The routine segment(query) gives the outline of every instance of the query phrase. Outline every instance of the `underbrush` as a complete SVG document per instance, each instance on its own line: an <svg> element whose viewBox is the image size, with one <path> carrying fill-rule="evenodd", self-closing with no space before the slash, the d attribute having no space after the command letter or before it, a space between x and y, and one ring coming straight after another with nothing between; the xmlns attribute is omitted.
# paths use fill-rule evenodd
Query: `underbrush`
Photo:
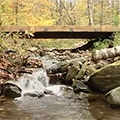
<svg viewBox="0 0 120 120"><path fill-rule="evenodd" d="M87 40L79 39L26 39L24 38L20 39L20 35L16 33L17 34L10 35L12 34L8 34L0 33L0 53L5 53L3 52L10 49L15 50L21 55L25 53L28 49L29 48L33 47L37 47L39 49L43 49L41 48L48 49L55 49L53 48L59 49L63 49L79 47L83 45L87 42ZM96 49L101 49L108 48L112 43L115 46L119 46L120 44L120 35L119 33L115 33L114 40L114 41L106 39L101 42L102 41L99 41L95 43L94 44L93 49L98 50Z"/></svg>
<svg viewBox="0 0 120 120"><path fill-rule="evenodd" d="M93 47L95 48L92 48L98 50L111 47L116 46L120 46L120 33L119 32L115 32L117 33L114 33L114 40L106 39L102 40L104 41L99 41L93 44L95 45Z"/></svg>
<svg viewBox="0 0 120 120"><path fill-rule="evenodd" d="M24 39L20 39L20 35L18 34L17 33L12 35L8 34L0 33L0 53L4 52L4 51L12 49L13 50L17 51L18 53L18 54L22 55L23 54L27 51L27 49L31 47L35 47L39 48L40 46L41 45L37 44L37 42L31 39L26 39L22 38Z"/></svg>
<svg viewBox="0 0 120 120"><path fill-rule="evenodd" d="M21 36L20 35L16 33L17 34L8 34L0 33L0 53L4 52L5 50L12 49L17 51L19 55L20 54L24 54L27 50L29 48L33 47L37 47L39 49L43 48L46 49L53 49L55 48L60 49L71 48L75 47L79 45L81 45L86 41L84 40L85 41L78 39L26 39L24 38L20 39Z"/></svg>

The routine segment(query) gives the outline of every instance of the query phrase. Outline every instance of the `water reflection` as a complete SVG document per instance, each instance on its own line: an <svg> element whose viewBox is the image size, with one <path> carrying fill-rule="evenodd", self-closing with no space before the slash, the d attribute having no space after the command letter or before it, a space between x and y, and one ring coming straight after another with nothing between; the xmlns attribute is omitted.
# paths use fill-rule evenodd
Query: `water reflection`
<svg viewBox="0 0 120 120"><path fill-rule="evenodd" d="M29 120L30 116L28 113L23 110L20 109L13 101L14 100L3 100L5 101L0 101L0 120Z"/></svg>
<svg viewBox="0 0 120 120"><path fill-rule="evenodd" d="M120 119L120 115L119 113L120 109L116 108L111 108L108 106L102 101L101 100L97 101L88 101L87 99L79 100L78 99L76 95L68 95L64 94L66 95L60 97L51 95L52 96L44 96L44 97L39 99L37 98L33 98L25 97L24 99L17 101L2 99L0 102L0 120L118 120Z"/></svg>
<svg viewBox="0 0 120 120"><path fill-rule="evenodd" d="M93 118L88 110L88 104L87 100L80 101L73 97L73 96L68 98L64 97L60 97L51 95L52 96L44 96L44 97L39 99L37 98L33 98L25 97L24 99L15 101L7 100L9 101L4 101L0 102L0 119L5 120L42 120L94 120Z"/></svg>
<svg viewBox="0 0 120 120"><path fill-rule="evenodd" d="M111 108L110 106L106 105L106 103L104 101L100 100L96 101L90 101L89 104L89 109L91 113L96 120L119 120L120 118L120 108Z"/></svg>
<svg viewBox="0 0 120 120"><path fill-rule="evenodd" d="M19 107L19 108L24 109L24 111L32 115L32 119L36 119L49 120L90 120L88 119L84 118L83 114L87 114L85 116L87 115L88 111L87 109L86 111L87 106L88 106L85 101L83 102L82 100L81 102L74 99L69 99L62 97L50 96L46 97L46 96L40 99L32 98L31 97L29 101L29 98L24 98L24 100L22 101L18 101L17 103Z"/></svg>

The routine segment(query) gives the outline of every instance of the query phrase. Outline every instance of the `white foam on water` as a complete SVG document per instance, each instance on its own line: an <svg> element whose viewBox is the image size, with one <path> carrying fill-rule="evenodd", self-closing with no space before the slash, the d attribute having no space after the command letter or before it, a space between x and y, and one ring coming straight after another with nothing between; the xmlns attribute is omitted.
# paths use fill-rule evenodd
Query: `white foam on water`
<svg viewBox="0 0 120 120"><path fill-rule="evenodd" d="M11 81L22 89L24 93L26 92L35 91L39 91L43 90L47 87L49 86L49 80L45 70L43 68L35 70L32 74L26 74L26 73L17 80L15 81Z"/></svg>
<svg viewBox="0 0 120 120"><path fill-rule="evenodd" d="M17 80L11 83L17 84L15 85L19 86L22 90L22 94L21 97L24 97L24 94L28 93L37 94L39 95L41 92L46 91L51 91L49 92L55 95L60 96L63 94L64 88L68 87L64 85L49 85L49 79L48 77L45 69L42 68L40 69L35 70L32 74L25 74L22 76Z"/></svg>
<svg viewBox="0 0 120 120"><path fill-rule="evenodd" d="M45 88L45 90L52 91L53 94L59 96L61 96L63 94L64 88L68 87L64 85L51 85L53 86L49 86Z"/></svg>

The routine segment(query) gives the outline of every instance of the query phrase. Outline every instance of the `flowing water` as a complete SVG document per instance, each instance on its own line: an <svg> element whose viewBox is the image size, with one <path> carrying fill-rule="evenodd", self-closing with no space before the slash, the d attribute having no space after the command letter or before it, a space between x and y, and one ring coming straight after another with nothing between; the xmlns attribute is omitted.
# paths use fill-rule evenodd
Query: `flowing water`
<svg viewBox="0 0 120 120"><path fill-rule="evenodd" d="M101 100L89 101L86 99L79 99L77 95L69 88L63 85L56 85L50 86L48 83L49 79L48 81L47 75L45 70L41 68L33 72L33 74L25 74L16 81L13 82L23 89L23 91L21 97L14 100L12 100L0 99L0 120L119 120L120 118L120 109L115 109L111 108L108 106L103 102ZM52 92L52 94L47 94L40 98L36 97L38 95L46 89ZM24 95L27 93L31 93L36 95L35 97L27 96Z"/></svg>

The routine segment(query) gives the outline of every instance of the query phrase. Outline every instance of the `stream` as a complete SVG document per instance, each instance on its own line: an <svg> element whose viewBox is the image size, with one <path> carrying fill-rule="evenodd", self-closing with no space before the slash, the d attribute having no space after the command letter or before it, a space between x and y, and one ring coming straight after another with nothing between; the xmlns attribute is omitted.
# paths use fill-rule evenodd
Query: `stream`
<svg viewBox="0 0 120 120"><path fill-rule="evenodd" d="M1 113L0 118L4 119L5 120L17 120L15 119L22 120L47 120L80 120L78 119L84 120L88 120L93 118L88 110L88 104L87 100L81 100L81 103L78 99L78 97L72 90L72 88L64 85L49 85L48 81L49 81L45 70L42 68L38 69L37 69L31 74L25 74L16 81L10 81L12 82L18 86L23 90L22 92L22 96L17 98L14 100L1 101L1 105L0 110L2 114ZM43 91L48 91L48 93L41 97L39 97Z"/></svg>
<svg viewBox="0 0 120 120"><path fill-rule="evenodd" d="M120 109L116 108L112 108L106 105L101 99L93 100L89 100L86 98L81 99L78 95L73 92L72 88L64 85L49 85L49 80L47 76L46 70L43 68L39 68L41 69L37 69L31 74L24 74L16 81L11 81L22 89L22 96L13 100L4 99L0 99L0 120L119 120L120 116L119 111Z"/></svg>

